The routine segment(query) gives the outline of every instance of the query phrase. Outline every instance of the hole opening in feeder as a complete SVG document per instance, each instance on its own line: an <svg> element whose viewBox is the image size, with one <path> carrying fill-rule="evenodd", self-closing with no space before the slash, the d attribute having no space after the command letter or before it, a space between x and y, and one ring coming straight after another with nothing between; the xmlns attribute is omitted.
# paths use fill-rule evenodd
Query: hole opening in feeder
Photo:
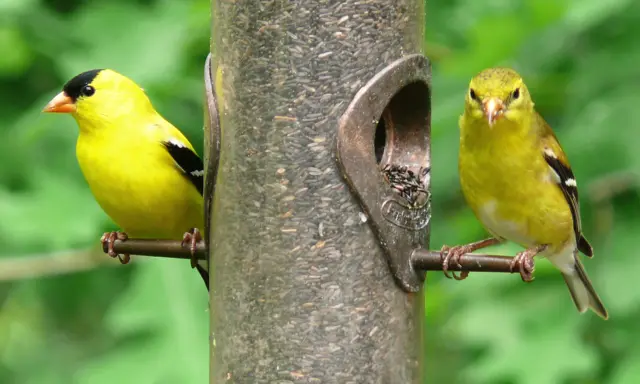
<svg viewBox="0 0 640 384"><path fill-rule="evenodd" d="M386 165L403 165L411 168L415 167L419 168L428 166L430 101L430 94L428 86L424 82L417 81L408 84L400 89L392 98L380 116L374 138L374 151L377 162L382 167Z"/></svg>
<svg viewBox="0 0 640 384"><path fill-rule="evenodd" d="M411 204L420 203L420 193L423 185L427 186L429 174L429 132L430 110L430 94L428 86L424 82L419 81L408 84L400 89L392 98L380 116L373 141L375 157L380 168L384 173L391 187Z"/></svg>

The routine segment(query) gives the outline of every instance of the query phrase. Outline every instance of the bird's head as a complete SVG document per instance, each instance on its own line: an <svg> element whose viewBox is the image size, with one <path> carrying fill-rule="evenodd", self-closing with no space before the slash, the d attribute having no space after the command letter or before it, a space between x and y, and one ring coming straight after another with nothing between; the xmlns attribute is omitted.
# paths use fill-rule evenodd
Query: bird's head
<svg viewBox="0 0 640 384"><path fill-rule="evenodd" d="M82 73L74 77L63 86L63 90L52 99L44 108L42 112L55 113L69 113L80 122L86 122L92 125L97 125L101 121L114 121L120 116L129 114L133 111L144 112L153 110L151 103L141 87L128 78L112 70L106 69L94 69Z"/></svg>
<svg viewBox="0 0 640 384"><path fill-rule="evenodd" d="M481 72L471 80L465 101L465 112L471 119L485 122L491 129L505 121L518 123L533 110L534 105L529 92L520 75L512 69L506 68L490 68Z"/></svg>

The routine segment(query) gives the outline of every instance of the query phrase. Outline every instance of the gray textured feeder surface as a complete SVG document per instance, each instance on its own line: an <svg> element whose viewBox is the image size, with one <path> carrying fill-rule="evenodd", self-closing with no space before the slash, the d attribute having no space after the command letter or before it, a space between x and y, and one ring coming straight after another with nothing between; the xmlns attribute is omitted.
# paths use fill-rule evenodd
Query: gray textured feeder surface
<svg viewBox="0 0 640 384"><path fill-rule="evenodd" d="M417 383L421 381L423 294L406 294L395 285L376 239L340 174L335 159L335 138L339 119L358 89L389 63L410 53L421 53L424 36L424 2L411 0L273 1L216 0L212 4L213 67L221 125L221 150L215 197L212 206L210 239L214 274L211 288L213 383Z"/></svg>

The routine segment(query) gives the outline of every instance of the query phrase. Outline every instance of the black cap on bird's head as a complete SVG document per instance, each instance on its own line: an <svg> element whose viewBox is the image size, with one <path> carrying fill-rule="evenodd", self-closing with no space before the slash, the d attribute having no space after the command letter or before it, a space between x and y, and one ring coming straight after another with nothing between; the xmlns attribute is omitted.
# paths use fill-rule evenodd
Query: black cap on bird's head
<svg viewBox="0 0 640 384"><path fill-rule="evenodd" d="M75 111L75 102L82 96L91 96L96 90L90 85L103 69L93 69L75 76L64 85L63 90L50 101L43 110L44 112L65 113L70 113Z"/></svg>
<svg viewBox="0 0 640 384"><path fill-rule="evenodd" d="M94 69L82 73L76 76L71 79L65 84L62 91L74 101L84 94L86 90L85 87L90 85L96 77L103 69Z"/></svg>
<svg viewBox="0 0 640 384"><path fill-rule="evenodd" d="M55 96L44 108L42 112L53 113L69 113L77 120L90 121L94 124L97 120L112 121L119 117L128 115L133 111L156 113L150 101L142 88L129 78L110 69L93 69L76 75L64 84L62 91Z"/></svg>

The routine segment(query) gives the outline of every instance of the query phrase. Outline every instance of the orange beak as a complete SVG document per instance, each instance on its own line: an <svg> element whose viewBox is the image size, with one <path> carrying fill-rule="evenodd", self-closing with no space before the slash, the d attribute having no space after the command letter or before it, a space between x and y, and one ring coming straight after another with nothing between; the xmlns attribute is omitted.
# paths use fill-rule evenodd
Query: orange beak
<svg viewBox="0 0 640 384"><path fill-rule="evenodd" d="M488 122L491 128L495 122L503 115L504 109L504 104L501 99L495 98L489 98L483 102L483 110Z"/></svg>
<svg viewBox="0 0 640 384"><path fill-rule="evenodd" d="M43 112L52 113L72 113L76 111L76 106L73 100L63 92L60 92L47 104L43 110Z"/></svg>

